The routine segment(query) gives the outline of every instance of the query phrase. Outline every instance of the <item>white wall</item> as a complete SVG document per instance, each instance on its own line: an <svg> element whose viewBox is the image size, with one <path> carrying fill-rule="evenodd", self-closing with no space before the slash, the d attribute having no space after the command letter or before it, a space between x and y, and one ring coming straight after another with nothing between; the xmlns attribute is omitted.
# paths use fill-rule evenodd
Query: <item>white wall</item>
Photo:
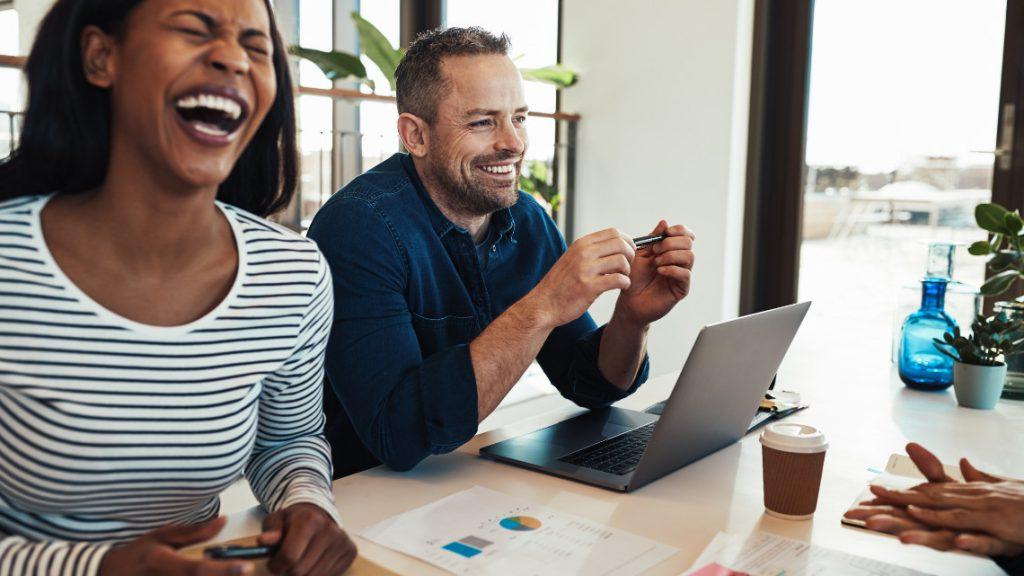
<svg viewBox="0 0 1024 576"><path fill-rule="evenodd" d="M580 113L575 214L576 236L612 226L634 235L647 234L660 218L690 226L697 234L693 288L688 298L652 328L650 338L654 375L679 369L701 326L737 316L738 311L753 14L753 0L564 0L562 62L582 73L579 84L562 92L562 110ZM609 319L615 296L605 296L591 309L599 324Z"/></svg>

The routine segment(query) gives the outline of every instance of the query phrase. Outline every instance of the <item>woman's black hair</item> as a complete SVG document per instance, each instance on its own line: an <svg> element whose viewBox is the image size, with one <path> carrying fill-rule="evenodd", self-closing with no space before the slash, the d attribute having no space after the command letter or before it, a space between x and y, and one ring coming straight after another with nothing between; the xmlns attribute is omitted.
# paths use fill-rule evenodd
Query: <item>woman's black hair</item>
<svg viewBox="0 0 1024 576"><path fill-rule="evenodd" d="M18 146L0 165L0 201L17 197L55 192L71 194L95 189L103 183L109 163L111 113L109 91L90 84L85 78L81 50L81 39L84 28L92 24L109 34L117 34L129 13L143 0L58 0L41 23L25 67L28 84L28 100ZM269 215L288 205L296 186L297 168L294 98L287 56L268 0L264 0L269 14L277 90L276 97L260 127L218 190L218 199L261 216Z"/></svg>

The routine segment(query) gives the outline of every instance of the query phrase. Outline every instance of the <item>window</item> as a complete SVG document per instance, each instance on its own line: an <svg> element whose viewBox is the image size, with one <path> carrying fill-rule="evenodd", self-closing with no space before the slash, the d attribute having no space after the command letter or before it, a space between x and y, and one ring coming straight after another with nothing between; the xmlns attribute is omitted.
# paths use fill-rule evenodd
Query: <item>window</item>
<svg viewBox="0 0 1024 576"><path fill-rule="evenodd" d="M365 101L359 104L359 128L361 143L362 171L368 170L381 162L399 150L399 140L396 127L398 114L394 103ZM360 15L379 29L393 46L399 46L400 26L400 0L363 0L360 4ZM377 94L392 94L388 80L364 54L362 60L367 69L369 77L374 81Z"/></svg>
<svg viewBox="0 0 1024 576"><path fill-rule="evenodd" d="M8 156L13 149L15 136L19 131L18 123L20 117L17 113L23 110L23 97L22 74L21 70L13 68L0 68L0 158ZM17 11L11 9L0 10L0 54L15 55L19 54L19 24Z"/></svg>
<svg viewBox="0 0 1024 576"><path fill-rule="evenodd" d="M799 293L801 300L814 299L813 315L833 321L830 327L862 342L888 342L894 327L917 303L900 287L914 284L924 272L928 241L968 243L986 237L974 224L973 206L991 199L993 170L991 150L995 146L1006 8L1006 0L938 1L929 0L869 1L818 0L814 6ZM962 246L956 256L954 278L978 286L983 280L983 259L970 256ZM947 297L947 309L957 304Z"/></svg>
<svg viewBox="0 0 1024 576"><path fill-rule="evenodd" d="M301 195L300 210L303 231L307 228L312 217L332 192L332 177L334 144L333 123L333 100L329 97L302 95L298 97L299 148L301 157L299 190ZM331 3L320 0L299 0L299 44L304 47L328 51L333 49L333 12ZM298 77L300 85L321 88L331 88L332 84L313 63L300 59Z"/></svg>

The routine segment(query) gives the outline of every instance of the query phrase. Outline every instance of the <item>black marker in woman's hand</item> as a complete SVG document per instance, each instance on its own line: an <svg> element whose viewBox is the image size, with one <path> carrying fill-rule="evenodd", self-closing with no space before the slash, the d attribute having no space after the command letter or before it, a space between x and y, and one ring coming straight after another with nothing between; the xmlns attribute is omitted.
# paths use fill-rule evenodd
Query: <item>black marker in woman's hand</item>
<svg viewBox="0 0 1024 576"><path fill-rule="evenodd" d="M204 550L204 554L210 559L223 560L249 560L267 558L272 557L277 551L278 546L251 546L229 545L227 546L217 546L209 547Z"/></svg>

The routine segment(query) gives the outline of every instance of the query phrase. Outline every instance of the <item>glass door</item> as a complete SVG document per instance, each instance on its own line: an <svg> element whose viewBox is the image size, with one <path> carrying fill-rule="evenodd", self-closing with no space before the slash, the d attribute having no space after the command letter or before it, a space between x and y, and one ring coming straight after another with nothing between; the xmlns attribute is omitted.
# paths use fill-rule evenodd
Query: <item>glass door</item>
<svg viewBox="0 0 1024 576"><path fill-rule="evenodd" d="M984 259L968 255L965 246L986 236L974 223L974 206L991 201L994 164L992 150L997 140L1004 34L1007 10L1006 0L903 0L896 2L881 0L815 0L813 10L798 299L815 301L810 327L831 346L856 345L862 355L891 355L894 329L920 298L919 280L925 271L929 242L959 243L954 256L954 279L977 287L984 281ZM969 308L969 298L949 304Z"/></svg>

